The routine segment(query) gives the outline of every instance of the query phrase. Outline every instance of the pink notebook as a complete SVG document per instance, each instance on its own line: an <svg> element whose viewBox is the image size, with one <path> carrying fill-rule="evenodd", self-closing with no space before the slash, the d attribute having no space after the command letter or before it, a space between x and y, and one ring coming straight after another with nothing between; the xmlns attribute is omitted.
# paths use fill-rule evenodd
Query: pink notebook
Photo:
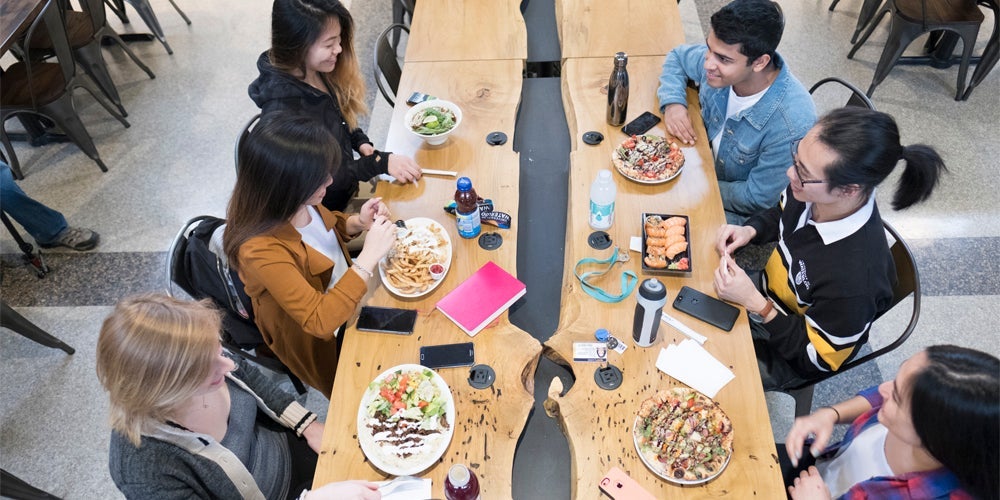
<svg viewBox="0 0 1000 500"><path fill-rule="evenodd" d="M439 310L471 336L475 335L527 292L525 285L493 262L488 262L438 302L436 306Z"/></svg>

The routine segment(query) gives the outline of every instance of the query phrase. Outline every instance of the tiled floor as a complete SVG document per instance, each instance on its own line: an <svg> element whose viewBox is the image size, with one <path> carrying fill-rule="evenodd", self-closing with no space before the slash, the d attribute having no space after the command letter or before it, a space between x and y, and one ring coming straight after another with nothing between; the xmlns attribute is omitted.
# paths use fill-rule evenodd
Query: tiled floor
<svg viewBox="0 0 1000 500"><path fill-rule="evenodd" d="M0 235L0 250L4 255L2 297L27 317L77 348L74 356L40 346L10 332L0 334L2 420L0 466L41 487L68 498L119 498L107 473L106 401L94 374L94 344L101 321L117 298L132 292L162 289L164 252L181 223L197 214L222 215L234 180L233 144L240 127L257 111L244 90L256 74L254 61L268 43L270 1L254 0L178 1L194 22L188 27L164 0L152 0L175 54L169 57L158 43L136 43L133 48L158 77L151 81L116 48L104 51L133 126L126 130L84 94L75 100L110 172L104 174L72 145L16 148L27 178L20 185L36 198L63 212L72 224L94 228L103 236L98 250L87 254L50 251L53 274L40 281L18 264L12 238ZM952 101L957 68L898 67L874 93L875 106L897 117L906 143L925 142L939 148L951 170L930 201L899 214L888 209L891 182L878 193L886 218L897 227L914 249L923 279L924 293L920 326L905 346L871 366L841 376L818 387L815 404L829 403L894 374L900 362L927 345L950 342L998 354L1000 344L990 316L1000 303L1000 215L997 173L1000 144L993 136L1000 119L1000 69L987 78L967 102ZM830 0L782 1L787 18L785 37L779 49L794 72L806 85L833 74L867 87L887 30L882 26L852 61L845 58L861 0L843 0L833 13L826 10ZM361 47L370 47L374 35L389 23L389 0L354 1ZM689 41L701 41L708 16L721 2L684 0L680 4ZM775 437L783 437L790 423L791 399L769 394ZM381 143L390 110L370 92L374 105L370 135ZM878 322L877 331L894 332L907 320L899 309ZM841 105L845 95L821 99L823 109ZM977 52L994 26L987 13ZM320 411L327 402L313 393L307 403ZM128 30L145 31L137 18ZM359 52L365 65L370 59L370 49Z"/></svg>

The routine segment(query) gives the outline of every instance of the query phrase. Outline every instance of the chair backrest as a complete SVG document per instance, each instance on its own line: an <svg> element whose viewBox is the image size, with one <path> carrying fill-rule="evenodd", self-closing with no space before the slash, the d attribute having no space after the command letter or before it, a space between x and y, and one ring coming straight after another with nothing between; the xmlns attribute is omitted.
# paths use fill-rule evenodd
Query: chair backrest
<svg viewBox="0 0 1000 500"><path fill-rule="evenodd" d="M239 153L242 145L248 137L262 115L259 113L250 119L243 128L237 140L235 147L234 154L235 166L237 174L239 173L239 166L240 162Z"/></svg>
<svg viewBox="0 0 1000 500"><path fill-rule="evenodd" d="M87 12L92 20L94 31L96 33L105 26L107 19L104 1L102 0L78 0L83 10Z"/></svg>
<svg viewBox="0 0 1000 500"><path fill-rule="evenodd" d="M409 34L409 30L404 24L392 24L377 37L374 53L373 75L381 93L388 103L393 106L401 75L401 69L398 59L397 52L392 43L392 39L399 40L403 32Z"/></svg>
<svg viewBox="0 0 1000 500"><path fill-rule="evenodd" d="M36 40L35 31L44 23L52 45L51 49L55 54L62 73L63 79L67 86L73 81L76 65L68 39L63 12L57 0L48 0L45 4L37 17L31 24L25 35L22 49L24 54L30 54L32 50L31 41ZM41 64L52 64L47 62L32 61L30 57L25 57L23 61L27 69L27 78L28 88L31 94L32 106L37 108L38 104L34 90L37 88L33 81L34 67ZM44 40L45 37L38 37L37 40Z"/></svg>
<svg viewBox="0 0 1000 500"><path fill-rule="evenodd" d="M809 89L809 94L814 94L817 89L826 84L831 83L836 83L850 90L851 94L845 106L849 106L864 107L871 110L876 110L874 105L864 92L849 82L838 77L828 77L819 81Z"/></svg>

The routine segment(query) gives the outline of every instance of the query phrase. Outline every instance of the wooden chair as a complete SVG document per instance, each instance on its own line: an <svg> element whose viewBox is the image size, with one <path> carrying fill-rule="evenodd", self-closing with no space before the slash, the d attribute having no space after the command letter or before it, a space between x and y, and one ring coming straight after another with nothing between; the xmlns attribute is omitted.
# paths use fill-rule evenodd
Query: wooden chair
<svg viewBox="0 0 1000 500"><path fill-rule="evenodd" d="M129 124L88 80L76 78L76 65L72 55L60 10L55 0L48 0L37 18L31 25L26 33L23 49L26 54L31 52L31 41L43 22L47 27L57 62L32 61L29 57L13 64L2 73L3 92L0 96L0 141L3 145L15 178L22 179L23 175L4 126L8 119L19 114L32 114L41 116L49 119L106 172L107 168L75 109L72 92L81 87L91 94L98 103L127 128Z"/></svg>
<svg viewBox="0 0 1000 500"><path fill-rule="evenodd" d="M885 0L879 12L864 34L847 55L850 60L859 48L864 44L886 13L892 15L889 35L874 74L872 82L866 94L870 97L877 86L882 82L897 63L929 63L928 57L901 57L908 45L915 39L925 33L943 30L953 32L962 39L963 49L958 76L957 89L955 100L961 100L964 94L966 75L980 26L984 18L982 13L974 0Z"/></svg>
<svg viewBox="0 0 1000 500"><path fill-rule="evenodd" d="M912 294L911 316L908 323L898 336L888 344L862 356L850 360L844 363L838 371L827 373L821 377L784 391L795 399L795 416L801 416L808 415L811 411L814 388L815 384L861 365L894 350L904 343L912 333L916 326L920 313L921 295L919 275L912 252L893 227L883 221L885 229L894 240L891 250L895 266L897 282L893 290L893 297L890 309L894 307L906 297Z"/></svg>
<svg viewBox="0 0 1000 500"><path fill-rule="evenodd" d="M404 24L392 24L377 37L374 53L373 75L379 90L390 106L394 106L395 96L401 76L401 70L396 49L389 39L399 40L403 32L409 34L409 30Z"/></svg>

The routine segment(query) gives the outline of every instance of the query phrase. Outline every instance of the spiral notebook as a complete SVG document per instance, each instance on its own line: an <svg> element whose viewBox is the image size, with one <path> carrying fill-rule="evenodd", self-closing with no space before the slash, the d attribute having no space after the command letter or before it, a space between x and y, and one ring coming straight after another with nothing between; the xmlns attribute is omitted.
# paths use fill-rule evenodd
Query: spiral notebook
<svg viewBox="0 0 1000 500"><path fill-rule="evenodd" d="M439 301L435 307L472 337L480 331L526 293L526 285L492 261L487 263Z"/></svg>

